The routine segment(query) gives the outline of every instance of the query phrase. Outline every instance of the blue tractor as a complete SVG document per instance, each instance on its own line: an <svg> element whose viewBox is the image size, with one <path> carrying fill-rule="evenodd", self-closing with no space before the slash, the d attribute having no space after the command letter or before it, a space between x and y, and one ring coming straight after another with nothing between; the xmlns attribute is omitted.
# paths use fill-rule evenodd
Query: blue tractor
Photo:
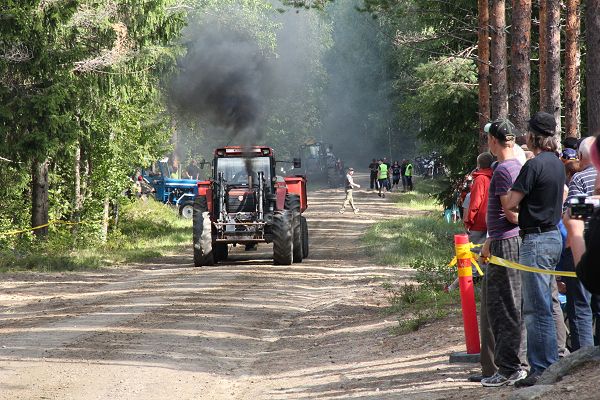
<svg viewBox="0 0 600 400"><path fill-rule="evenodd" d="M165 204L169 204L177 207L180 215L184 218L189 219L193 218L193 204L195 196L198 194L198 180L194 179L181 179L172 177L172 170L168 162L168 158L164 158L159 161L150 169L142 169L141 174L145 182L152 187L154 193L155 199Z"/></svg>

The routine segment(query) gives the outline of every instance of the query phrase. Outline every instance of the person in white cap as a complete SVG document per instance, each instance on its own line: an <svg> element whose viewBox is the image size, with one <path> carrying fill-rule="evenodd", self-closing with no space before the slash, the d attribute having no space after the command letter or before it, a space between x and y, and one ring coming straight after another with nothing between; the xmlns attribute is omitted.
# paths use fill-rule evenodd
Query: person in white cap
<svg viewBox="0 0 600 400"><path fill-rule="evenodd" d="M352 207L354 214L358 213L359 209L355 205L353 199L353 188L360 188L359 184L354 183L353 179L354 169L352 168L348 168L345 180L345 194L346 194L344 202L339 212L341 214L345 212L345 208L349 205Z"/></svg>

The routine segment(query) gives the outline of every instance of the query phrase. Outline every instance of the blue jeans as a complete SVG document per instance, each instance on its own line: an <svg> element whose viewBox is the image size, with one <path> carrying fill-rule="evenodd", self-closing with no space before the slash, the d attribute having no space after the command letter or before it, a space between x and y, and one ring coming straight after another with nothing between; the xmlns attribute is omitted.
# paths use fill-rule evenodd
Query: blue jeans
<svg viewBox="0 0 600 400"><path fill-rule="evenodd" d="M532 371L541 373L552 364L558 360L558 347L556 333L556 326L553 318L552 285L553 275L541 274L521 271L522 279L523 314L527 332L527 355ZM519 262L525 265L548 270L554 270L559 261L562 248L562 239L558 230L524 235L520 252Z"/></svg>
<svg viewBox="0 0 600 400"><path fill-rule="evenodd" d="M593 295L588 291L585 288L577 278L563 278L567 286L567 313L569 320L572 352L580 348L594 345L593 318L594 314L597 315L600 311L600 301L599 296ZM596 335L597 337L600 329L600 321L597 320L596 327Z"/></svg>
<svg viewBox="0 0 600 400"><path fill-rule="evenodd" d="M563 277L562 281L566 283L567 295L566 311L569 323L571 342L571 350L576 351L582 347L594 346L593 315L598 316L600 312L600 296L591 294L581 283L577 278ZM572 253L570 248L566 248L562 254L562 269L566 271L575 271L575 267ZM596 337L600 328L600 322L596 326Z"/></svg>

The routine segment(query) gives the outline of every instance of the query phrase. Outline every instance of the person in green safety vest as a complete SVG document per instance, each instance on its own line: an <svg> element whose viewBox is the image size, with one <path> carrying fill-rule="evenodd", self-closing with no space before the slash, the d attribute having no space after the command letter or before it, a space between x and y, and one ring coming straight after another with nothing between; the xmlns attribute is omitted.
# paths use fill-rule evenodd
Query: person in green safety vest
<svg viewBox="0 0 600 400"><path fill-rule="evenodd" d="M408 191L412 191L413 189L413 184L412 180L413 172L413 166L411 162L407 160L407 162L404 174L406 182L406 186Z"/></svg>
<svg viewBox="0 0 600 400"><path fill-rule="evenodd" d="M175 179L179 179L178 168L175 164L174 166L173 164L171 173L170 178Z"/></svg>
<svg viewBox="0 0 600 400"><path fill-rule="evenodd" d="M389 173L388 169L388 165L385 163L380 159L378 162L379 166L377 178L379 183L379 194L378 192L379 197L385 197L385 190L387 190L388 175Z"/></svg>

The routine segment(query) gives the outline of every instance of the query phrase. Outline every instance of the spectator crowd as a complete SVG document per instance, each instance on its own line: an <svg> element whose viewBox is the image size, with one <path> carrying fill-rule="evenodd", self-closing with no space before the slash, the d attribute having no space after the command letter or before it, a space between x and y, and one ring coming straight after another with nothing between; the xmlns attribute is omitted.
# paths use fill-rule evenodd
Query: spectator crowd
<svg viewBox="0 0 600 400"><path fill-rule="evenodd" d="M509 385L520 387L534 385L545 370L571 351L594 345L594 339L600 337L600 322L594 325L593 320L600 315L600 295L591 292L599 293L598 270L592 266L597 246L589 246L590 242L598 243L599 228L597 207L592 199L599 187L597 170L600 166L600 144L593 136L582 139L568 138L561 145L556 138L556 123L553 115L538 111L529 121L527 133L519 132L509 120L497 120L486 125L489 151L478 156L476 170L470 175L469 192L463 203L463 221L472 243L480 244L484 273L481 282L480 330L481 334L481 373L468 378L489 387ZM525 272L486 262L492 256L544 270L550 273ZM575 272L579 278L554 276L552 272L558 270ZM564 310L559 299L559 292L567 295ZM516 143L521 136L526 136L526 145L519 147ZM570 335L568 344L566 321Z"/></svg>
<svg viewBox="0 0 600 400"><path fill-rule="evenodd" d="M413 191L413 164L405 158L402 162L396 161L392 163L385 157L380 159L373 158L368 167L370 174L370 190L378 190L378 197L385 197L386 192L390 192L394 190L399 191L399 184L402 183L402 192Z"/></svg>

